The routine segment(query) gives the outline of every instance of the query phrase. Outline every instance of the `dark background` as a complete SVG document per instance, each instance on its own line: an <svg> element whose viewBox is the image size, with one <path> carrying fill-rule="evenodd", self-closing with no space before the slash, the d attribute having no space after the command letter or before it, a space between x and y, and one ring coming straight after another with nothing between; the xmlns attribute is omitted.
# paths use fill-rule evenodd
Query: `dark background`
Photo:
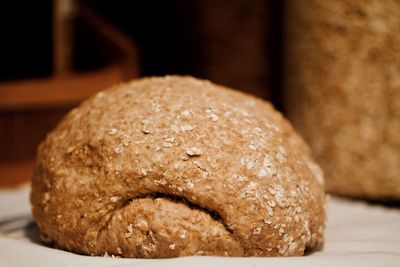
<svg viewBox="0 0 400 267"><path fill-rule="evenodd" d="M145 76L154 76L170 74L190 75L241 90L271 101L278 109L282 110L281 99L283 50L282 46L283 10L282 1L266 0L191 0L139 1L53 0L35 1L4 1L0 5L0 171L7 180L0 179L0 185L28 179L32 173L37 145L67 112L88 96L115 83ZM56 16L58 7L73 2L73 16L65 22L60 23L61 16ZM56 41L61 31L57 25L71 34L68 41ZM60 61L67 62L66 67L58 67L57 50L68 56Z"/></svg>
<svg viewBox="0 0 400 267"><path fill-rule="evenodd" d="M281 51L282 1L202 1L198 0L186 1L181 0L157 1L84 1L75 2L83 2L92 8L99 15L119 29L128 37L135 41L139 52L140 76L174 74L187 74L202 78L210 78L215 82L225 84L272 100L280 107L279 91L281 82ZM42 1L8 1L1 4L0 29L2 34L0 45L0 82L35 77L44 77L52 75L52 17L53 1L46 0ZM212 75L205 70L210 62L206 61L209 53L218 58L219 63L226 60L227 64L244 64L239 60L231 59L242 52L238 47L241 42L244 44L254 42L263 42L266 51L259 51L259 56L265 58L267 69L264 74L262 85L244 87L240 81L233 82L229 79L223 77L223 63ZM75 71L84 71L99 67L104 64L97 55L109 52L96 47L96 36L92 35L77 18L74 23L74 45L73 62ZM224 17L236 17L232 24L222 24L226 32L233 31L254 12L264 11L264 15L256 18L264 31L254 38L249 37L240 39L240 35L251 28L242 27L235 33L238 37L233 45L230 36L224 40L224 31L220 29L214 30L203 26L210 8L220 16L219 20L212 17L216 29L220 21L224 21ZM241 10L241 14L235 15L234 11L224 8L228 3ZM208 50L208 45L213 42L218 44L218 49ZM210 34L221 35L220 39L210 40ZM223 54L224 48L229 49L235 54ZM247 66L241 66L245 70Z"/></svg>

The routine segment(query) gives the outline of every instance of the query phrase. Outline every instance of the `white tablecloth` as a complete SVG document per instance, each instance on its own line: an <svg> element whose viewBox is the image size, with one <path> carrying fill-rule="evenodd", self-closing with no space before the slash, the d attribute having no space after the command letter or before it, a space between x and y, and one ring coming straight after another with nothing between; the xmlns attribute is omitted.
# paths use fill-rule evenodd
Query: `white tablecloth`
<svg viewBox="0 0 400 267"><path fill-rule="evenodd" d="M5 235L0 235L0 266L9 266L13 267L26 266L36 267L91 266L230 266L234 267L253 266L346 266L400 266L400 207L394 207L390 208L378 205L370 205L360 201L353 201L336 198L331 198L328 203L328 220L325 234L326 238L323 248L303 257L267 258L254 258L196 257L185 257L172 259L152 260L111 258L83 256L55 249L49 248L35 242L32 236L32 227L14 231ZM25 186L15 190L0 190L0 221L17 216L30 214L29 198L29 188Z"/></svg>

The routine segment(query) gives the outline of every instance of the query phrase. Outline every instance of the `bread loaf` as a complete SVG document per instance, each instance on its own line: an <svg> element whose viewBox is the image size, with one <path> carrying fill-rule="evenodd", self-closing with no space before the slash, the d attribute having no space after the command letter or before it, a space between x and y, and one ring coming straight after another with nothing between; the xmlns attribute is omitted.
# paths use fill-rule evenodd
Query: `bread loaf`
<svg viewBox="0 0 400 267"><path fill-rule="evenodd" d="M286 80L285 91L288 116L310 145L318 162L325 171L327 191L337 194L374 199L400 199L400 14L400 1L335 1L313 0L306 1L294 0L286 4Z"/></svg>
<svg viewBox="0 0 400 267"><path fill-rule="evenodd" d="M323 175L311 157L307 146L282 116L268 103L257 98L194 78L170 76L161 78L147 78L115 86L94 96L69 113L39 147L35 172L33 177L31 198L33 214L43 239L59 248L82 254L146 258L161 258L191 255L255 256L276 256L303 255L305 249L312 249L323 241L324 203Z"/></svg>

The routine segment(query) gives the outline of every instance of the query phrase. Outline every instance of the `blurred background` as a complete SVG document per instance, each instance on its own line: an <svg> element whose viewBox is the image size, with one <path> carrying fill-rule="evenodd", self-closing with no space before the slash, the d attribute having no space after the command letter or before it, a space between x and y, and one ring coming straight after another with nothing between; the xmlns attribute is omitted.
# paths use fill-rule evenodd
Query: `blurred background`
<svg viewBox="0 0 400 267"><path fill-rule="evenodd" d="M184 74L191 75L246 91L267 99L273 99L276 105L280 107L281 32L282 6L280 1L253 0L249 1L208 0L122 1L65 0L44 1L8 1L1 4L0 29L2 35L0 45L0 185L12 185L30 179L37 145L64 114L83 99L113 84L142 76L173 74Z"/></svg>
<svg viewBox="0 0 400 267"><path fill-rule="evenodd" d="M400 0L353 0L349 1L301 0L174 0L155 1L43 0L39 1L7 1L0 6L0 186L11 186L31 178L37 145L67 111L91 95L116 83L144 76L175 74L190 75L248 92L270 101L288 117L310 146L315 158L325 172L327 191L334 194L375 199L400 199Z"/></svg>

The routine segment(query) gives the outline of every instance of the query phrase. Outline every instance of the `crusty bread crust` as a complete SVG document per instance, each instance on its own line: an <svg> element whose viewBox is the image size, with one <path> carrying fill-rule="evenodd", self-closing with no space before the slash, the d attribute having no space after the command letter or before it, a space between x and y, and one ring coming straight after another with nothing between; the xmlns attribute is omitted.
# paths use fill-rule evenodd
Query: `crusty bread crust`
<svg viewBox="0 0 400 267"><path fill-rule="evenodd" d="M305 249L314 247L322 242L324 223L324 204L323 175L311 157L308 148L284 118L267 102L245 94L190 77L167 76L162 78L147 78L115 86L92 97L68 114L39 147L31 194L32 210L39 229L44 239L63 249L83 254L96 255L111 254L124 257L159 258L190 255L263 256L303 255Z"/></svg>

